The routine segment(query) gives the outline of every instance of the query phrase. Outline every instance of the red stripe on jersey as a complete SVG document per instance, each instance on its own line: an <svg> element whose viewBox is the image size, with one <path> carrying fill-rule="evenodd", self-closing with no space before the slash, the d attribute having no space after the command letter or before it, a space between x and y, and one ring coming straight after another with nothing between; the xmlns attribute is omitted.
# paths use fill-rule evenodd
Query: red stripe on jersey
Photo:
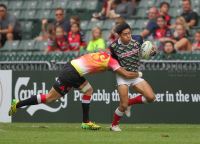
<svg viewBox="0 0 200 144"><path fill-rule="evenodd" d="M58 87L63 91L64 91L64 86L60 86L62 87Z"/></svg>

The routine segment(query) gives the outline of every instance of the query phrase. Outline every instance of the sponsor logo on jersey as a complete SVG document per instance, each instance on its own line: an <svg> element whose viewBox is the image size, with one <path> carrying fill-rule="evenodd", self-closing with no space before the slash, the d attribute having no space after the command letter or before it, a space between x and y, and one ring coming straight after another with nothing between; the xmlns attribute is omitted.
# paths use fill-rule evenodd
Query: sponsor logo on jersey
<svg viewBox="0 0 200 144"><path fill-rule="evenodd" d="M137 49L132 51L124 53L118 55L119 58L120 56L120 58L128 56L139 52L139 49Z"/></svg>

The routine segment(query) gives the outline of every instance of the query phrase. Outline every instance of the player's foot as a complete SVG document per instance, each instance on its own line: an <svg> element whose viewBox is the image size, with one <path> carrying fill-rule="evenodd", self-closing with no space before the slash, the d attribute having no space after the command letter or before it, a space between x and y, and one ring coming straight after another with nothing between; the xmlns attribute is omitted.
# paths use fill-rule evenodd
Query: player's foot
<svg viewBox="0 0 200 144"><path fill-rule="evenodd" d="M17 110L16 106L19 101L15 99L12 100L12 105L9 111L8 115L11 116L13 113L18 111L18 108Z"/></svg>
<svg viewBox="0 0 200 144"><path fill-rule="evenodd" d="M122 131L119 127L119 125L112 126L111 124L110 129L112 131Z"/></svg>
<svg viewBox="0 0 200 144"><path fill-rule="evenodd" d="M82 123L82 128L85 129L94 130L98 130L102 127L98 125L97 125L94 123L90 121L89 123Z"/></svg>
<svg viewBox="0 0 200 144"><path fill-rule="evenodd" d="M128 106L126 110L125 111L125 115L128 117L132 116L131 115L131 106Z"/></svg>

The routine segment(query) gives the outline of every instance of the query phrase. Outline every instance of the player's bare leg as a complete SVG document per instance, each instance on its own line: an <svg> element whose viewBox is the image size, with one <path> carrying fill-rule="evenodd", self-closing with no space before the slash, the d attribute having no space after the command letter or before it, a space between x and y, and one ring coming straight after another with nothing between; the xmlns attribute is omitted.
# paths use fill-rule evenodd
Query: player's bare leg
<svg viewBox="0 0 200 144"><path fill-rule="evenodd" d="M149 103L153 102L155 98L154 93L151 87L147 82L143 80L143 81L140 82L133 86L133 89L137 92L141 94L141 95L138 96L134 98L128 100L128 106L125 112L126 116L129 117L130 117L131 113L131 105L136 104L142 104Z"/></svg>
<svg viewBox="0 0 200 144"><path fill-rule="evenodd" d="M52 88L48 94L46 95L36 95L29 98L25 100L19 102L19 101L15 99L12 101L12 105L9 111L9 116L11 116L15 111L16 113L18 109L24 106L32 105L36 105L42 103L51 103L55 101L56 100L61 98L61 96L52 86Z"/></svg>
<svg viewBox="0 0 200 144"><path fill-rule="evenodd" d="M144 80L140 82L133 86L133 88L136 92L141 94L141 95L134 98L133 99L129 99L129 104L127 105L138 104L136 103L141 104L150 103L154 101L155 100L155 96L153 91L150 85ZM139 98L141 99L135 102L133 100L136 98L140 99Z"/></svg>
<svg viewBox="0 0 200 144"><path fill-rule="evenodd" d="M87 80L78 88L78 89L82 91L84 94L82 98L82 105L83 115L83 119L82 128L84 129L97 130L101 128L101 127L90 121L89 116L89 112L90 104L91 96L93 92L93 90L91 86Z"/></svg>
<svg viewBox="0 0 200 144"><path fill-rule="evenodd" d="M118 88L118 90L120 98L120 106L115 110L114 117L112 123L111 127L110 125L110 130L117 131L121 131L121 129L120 129L118 124L123 115L125 110L127 109L128 105L128 96L129 86L125 84L121 85L119 85Z"/></svg>

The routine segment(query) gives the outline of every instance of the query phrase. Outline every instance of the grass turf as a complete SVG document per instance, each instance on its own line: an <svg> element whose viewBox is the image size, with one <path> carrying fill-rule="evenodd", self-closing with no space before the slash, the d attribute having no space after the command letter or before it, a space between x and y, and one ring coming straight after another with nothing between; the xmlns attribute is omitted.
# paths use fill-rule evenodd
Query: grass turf
<svg viewBox="0 0 200 144"><path fill-rule="evenodd" d="M75 143L80 144L84 143L91 144L89 143L102 144L106 143L111 144L126 144L130 143L139 144L143 143L146 144L169 144L200 143L200 125L176 124L121 124L122 132L114 132L109 130L109 124L99 124L103 127L99 130L94 131L92 130L87 130L81 129L81 124L63 123L4 123L0 123L0 144L7 144L11 143L14 144L23 144L32 143L36 144L49 143L47 144L71 143L69 144Z"/></svg>

